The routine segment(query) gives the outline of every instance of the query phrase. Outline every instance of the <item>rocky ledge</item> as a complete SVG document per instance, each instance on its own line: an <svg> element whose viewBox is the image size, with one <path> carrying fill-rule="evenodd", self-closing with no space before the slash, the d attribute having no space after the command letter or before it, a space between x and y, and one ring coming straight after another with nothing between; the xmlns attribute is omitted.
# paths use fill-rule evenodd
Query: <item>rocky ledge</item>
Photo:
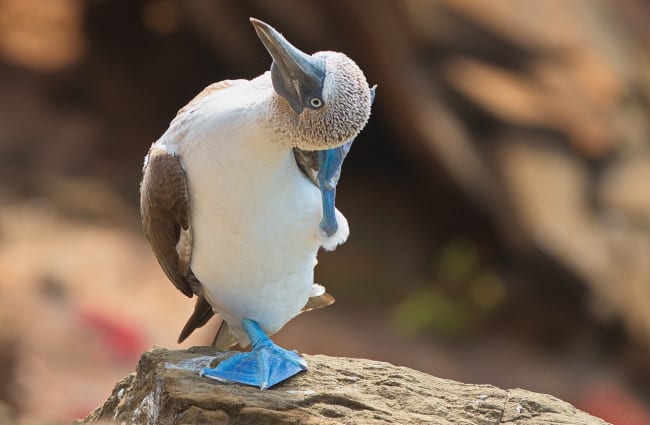
<svg viewBox="0 0 650 425"><path fill-rule="evenodd" d="M519 389L505 390L493 386L465 384L435 377L407 368L372 360L305 355L310 370L266 391L242 385L224 384L198 375L200 369L219 360L212 348L195 347L188 350L169 351L158 347L144 353L135 372L118 382L106 402L77 424L106 423L131 424L396 424L606 424L601 420L589 415L554 397Z"/></svg>

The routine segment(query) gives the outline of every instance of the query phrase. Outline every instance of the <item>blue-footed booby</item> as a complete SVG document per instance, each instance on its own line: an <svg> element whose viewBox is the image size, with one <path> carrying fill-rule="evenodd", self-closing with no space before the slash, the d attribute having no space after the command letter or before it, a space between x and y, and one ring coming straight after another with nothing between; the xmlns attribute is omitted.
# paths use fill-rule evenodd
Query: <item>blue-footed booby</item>
<svg viewBox="0 0 650 425"><path fill-rule="evenodd" d="M213 343L217 349L228 349L237 343L244 348L251 344L253 350L237 354L202 372L206 377L268 388L308 368L297 352L278 347L269 337L302 311L330 305L335 300L313 279L318 249L332 250L347 239L349 232L347 220L335 207L335 196L342 163L353 141L369 119L374 92L356 63L342 53L326 51L308 55L291 44L276 30L264 22L251 18L256 33L273 60L270 70L251 80L226 80L210 85L179 111L167 130L152 146L145 160L141 190L141 216L145 233L164 272L176 287L188 297L197 296L195 310L179 336L179 343L218 312L223 320Z"/></svg>

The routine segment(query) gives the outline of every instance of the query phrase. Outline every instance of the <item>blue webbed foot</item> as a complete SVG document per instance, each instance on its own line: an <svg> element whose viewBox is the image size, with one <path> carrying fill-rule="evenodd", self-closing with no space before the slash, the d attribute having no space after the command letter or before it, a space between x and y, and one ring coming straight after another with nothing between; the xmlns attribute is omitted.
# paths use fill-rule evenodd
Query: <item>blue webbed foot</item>
<svg viewBox="0 0 650 425"><path fill-rule="evenodd" d="M203 368L201 375L220 380L241 383L254 386L264 389L271 387L302 371L307 370L307 366L304 360L294 351L286 350L278 346L266 336L254 320L245 319L241 321L251 341L252 351L238 354L221 362L214 368Z"/></svg>
<svg viewBox="0 0 650 425"><path fill-rule="evenodd" d="M319 168L318 177L319 187L321 191L323 210L323 218L320 224L320 228L329 236L334 235L338 229L338 225L335 215L335 208L336 186L339 180L343 162L352 145L353 141L349 142L336 148L319 151Z"/></svg>
<svg viewBox="0 0 650 425"><path fill-rule="evenodd" d="M320 229L328 236L333 236L338 229L338 224L335 215L335 209L336 187L339 181L343 162L349 151L354 139L341 146L327 150L319 151L318 160L319 161L318 182L322 197L323 214L323 218L320 224ZM371 100L371 106L374 101L376 89L376 85L370 88Z"/></svg>

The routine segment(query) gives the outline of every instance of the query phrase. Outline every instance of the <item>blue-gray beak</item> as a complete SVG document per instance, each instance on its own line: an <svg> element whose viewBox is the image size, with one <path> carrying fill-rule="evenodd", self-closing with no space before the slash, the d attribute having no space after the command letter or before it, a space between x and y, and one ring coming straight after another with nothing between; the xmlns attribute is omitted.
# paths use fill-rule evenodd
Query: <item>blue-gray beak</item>
<svg viewBox="0 0 650 425"><path fill-rule="evenodd" d="M249 18L259 38L273 59L271 70L272 83L276 93L286 99L296 114L301 114L304 108L317 109L323 106L322 91L325 74L325 63L323 59L313 57L296 48L271 26L255 18Z"/></svg>

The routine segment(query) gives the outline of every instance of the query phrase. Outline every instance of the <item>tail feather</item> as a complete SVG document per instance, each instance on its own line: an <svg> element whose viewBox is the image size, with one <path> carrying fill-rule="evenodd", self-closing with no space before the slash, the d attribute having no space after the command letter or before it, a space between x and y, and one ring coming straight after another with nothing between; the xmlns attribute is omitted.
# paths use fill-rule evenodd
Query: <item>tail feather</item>
<svg viewBox="0 0 650 425"><path fill-rule="evenodd" d="M214 314L212 307L202 294L198 298L193 313L183 328L178 339L178 343L182 342L196 329L204 325L211 319Z"/></svg>
<svg viewBox="0 0 650 425"><path fill-rule="evenodd" d="M182 342L196 329L205 325L215 314L212 307L203 295L199 295L193 313L183 328L178 339L178 343ZM335 300L331 295L325 292L325 288L315 283L311 295L306 304L303 308L300 313L322 308L333 304ZM219 350L228 350L239 342L231 333L228 323L223 320L211 344Z"/></svg>

